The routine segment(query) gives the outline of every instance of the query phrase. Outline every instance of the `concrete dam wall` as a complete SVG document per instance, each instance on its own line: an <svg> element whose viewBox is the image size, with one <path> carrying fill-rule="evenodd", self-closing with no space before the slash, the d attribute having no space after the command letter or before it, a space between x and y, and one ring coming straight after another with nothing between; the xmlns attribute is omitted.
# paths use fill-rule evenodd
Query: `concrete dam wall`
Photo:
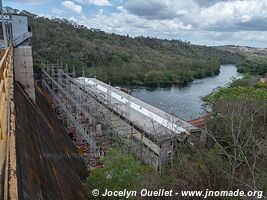
<svg viewBox="0 0 267 200"><path fill-rule="evenodd" d="M36 91L36 101L37 105L33 104L30 99L23 90L21 86L17 83L15 86L15 92L16 130L16 136L18 172L18 179L20 180L18 184L19 195L20 199L62 199L66 200L81 199L86 199L86 193L82 185L88 175L83 159L79 155L77 149L58 120L55 114L50 108L50 106L45 97L37 88Z"/></svg>

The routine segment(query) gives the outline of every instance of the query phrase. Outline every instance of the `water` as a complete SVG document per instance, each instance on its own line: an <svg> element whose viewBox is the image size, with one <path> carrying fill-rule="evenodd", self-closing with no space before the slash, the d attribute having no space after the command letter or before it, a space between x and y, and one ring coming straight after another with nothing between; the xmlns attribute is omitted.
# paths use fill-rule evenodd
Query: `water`
<svg viewBox="0 0 267 200"><path fill-rule="evenodd" d="M224 87L231 83L233 79L240 78L241 76L237 71L236 65L223 65L220 67L220 71L219 75L196 80L186 86L182 87L173 86L168 88L158 88L154 89L148 88L137 88L132 90L132 95L152 105L161 109L182 119L187 120L194 119L204 115L205 113L204 111L202 97L221 87Z"/></svg>

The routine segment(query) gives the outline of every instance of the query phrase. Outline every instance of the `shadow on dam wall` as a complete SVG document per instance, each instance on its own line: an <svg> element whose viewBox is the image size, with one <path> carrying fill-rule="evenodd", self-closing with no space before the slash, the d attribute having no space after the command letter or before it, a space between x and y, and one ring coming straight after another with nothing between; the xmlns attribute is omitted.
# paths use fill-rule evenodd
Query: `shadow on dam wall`
<svg viewBox="0 0 267 200"><path fill-rule="evenodd" d="M35 105L31 102L22 88L18 83L15 83L15 100L16 122L17 171L18 181L19 199L31 199L58 200L62 199L67 200L73 200L86 199L86 193L82 184L88 175L85 164L79 155L77 149L72 141L52 110L44 95L36 88L36 99L37 105Z"/></svg>

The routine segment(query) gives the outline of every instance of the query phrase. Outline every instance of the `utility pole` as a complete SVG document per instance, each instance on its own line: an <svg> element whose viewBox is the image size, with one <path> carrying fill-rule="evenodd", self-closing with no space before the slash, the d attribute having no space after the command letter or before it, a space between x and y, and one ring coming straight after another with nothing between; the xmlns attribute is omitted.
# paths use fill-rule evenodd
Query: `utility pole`
<svg viewBox="0 0 267 200"><path fill-rule="evenodd" d="M8 46L7 41L7 37L6 33L5 24L3 12L3 7L2 0L0 0L1 12L2 26L4 41L4 46L6 51L8 47L7 44Z"/></svg>

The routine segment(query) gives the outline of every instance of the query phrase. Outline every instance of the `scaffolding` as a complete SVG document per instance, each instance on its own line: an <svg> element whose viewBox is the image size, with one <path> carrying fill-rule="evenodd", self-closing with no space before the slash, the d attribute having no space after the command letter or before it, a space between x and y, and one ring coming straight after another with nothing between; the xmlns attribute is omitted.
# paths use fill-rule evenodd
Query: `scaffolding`
<svg viewBox="0 0 267 200"><path fill-rule="evenodd" d="M78 84L73 81L75 77L75 69L72 73L68 73L68 69L61 64L46 64L46 70L43 69L42 87L53 100L52 106L58 117L68 130L68 134L76 144L79 149L79 153L84 159L89 168L95 168L101 166L100 160L101 156L105 155L108 148L112 143L112 130L111 121L108 117L110 115L106 115L98 109L99 105L98 103L94 101L95 98L84 90L83 84Z"/></svg>
<svg viewBox="0 0 267 200"><path fill-rule="evenodd" d="M53 108L57 114L62 123L64 124L68 131L69 136L73 139L79 149L79 153L84 159L88 167L96 167L100 165L99 160L101 152L98 143L99 143L98 138L94 137L96 133L94 117L90 115L86 108L82 107L84 98L83 93L78 90L71 82L71 75L75 77L75 72L71 73L68 73L68 70L61 65L58 64L46 65L46 70L47 71L43 70L42 86L48 93L53 100Z"/></svg>
<svg viewBox="0 0 267 200"><path fill-rule="evenodd" d="M67 66L58 63L56 64L48 64L43 68L42 87L53 100L53 108L61 121L67 129L69 135L76 144L85 160L88 167L92 169L102 166L100 162L100 158L105 155L108 149L115 141L121 144L121 147L128 151L134 152L136 156L145 163L154 165L156 169L161 170L161 166L172 162L172 159L175 152L175 143L184 141L190 133L200 130L187 123L179 119L174 120L172 116L156 108L142 102L127 94L123 93L104 83L95 79L85 78L83 72L83 77L75 78L75 69L70 73ZM92 83L88 85L88 81Z"/></svg>

